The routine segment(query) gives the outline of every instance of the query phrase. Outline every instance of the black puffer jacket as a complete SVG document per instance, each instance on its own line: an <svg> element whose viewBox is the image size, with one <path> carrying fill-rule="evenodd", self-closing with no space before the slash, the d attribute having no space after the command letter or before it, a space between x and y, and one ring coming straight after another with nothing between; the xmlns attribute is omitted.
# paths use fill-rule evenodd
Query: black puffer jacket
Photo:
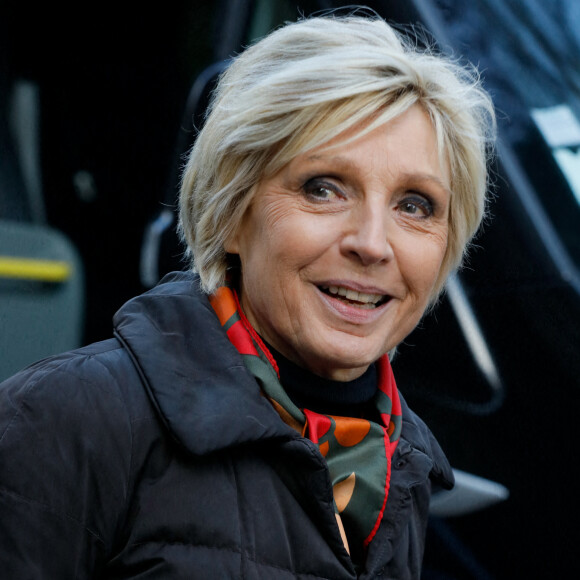
<svg viewBox="0 0 580 580"><path fill-rule="evenodd" d="M108 578L113 579L276 579L357 578L341 540L334 515L330 482L324 460L315 446L285 425L264 397L225 335L206 298L197 292L193 276L175 273L155 289L127 303L115 316L115 338L38 363L0 385L0 569L3 580ZM426 426L403 404L403 432L394 458L390 493L384 520L369 550L364 578L419 578L431 481L449 487L452 476L448 463Z"/></svg>

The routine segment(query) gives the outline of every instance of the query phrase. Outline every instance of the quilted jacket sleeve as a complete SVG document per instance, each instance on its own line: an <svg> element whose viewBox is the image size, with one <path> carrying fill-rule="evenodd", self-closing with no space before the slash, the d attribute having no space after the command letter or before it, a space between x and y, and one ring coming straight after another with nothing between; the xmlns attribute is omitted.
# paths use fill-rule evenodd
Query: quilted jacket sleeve
<svg viewBox="0 0 580 580"><path fill-rule="evenodd" d="M38 364L0 384L0 568L3 578L57 580L93 578L98 575L110 553L115 532L124 510L130 468L131 442L130 420L115 380L105 366L89 355L67 354Z"/></svg>

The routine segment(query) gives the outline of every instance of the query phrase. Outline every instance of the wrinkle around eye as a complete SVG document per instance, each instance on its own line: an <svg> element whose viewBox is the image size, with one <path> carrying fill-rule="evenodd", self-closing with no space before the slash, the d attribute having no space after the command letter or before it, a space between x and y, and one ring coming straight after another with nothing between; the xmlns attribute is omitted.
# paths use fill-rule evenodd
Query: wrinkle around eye
<svg viewBox="0 0 580 580"><path fill-rule="evenodd" d="M398 221L401 228L410 233L423 236L428 236L436 241L443 247L447 246L449 234L448 224L446 219L427 219L414 217L410 214L402 214Z"/></svg>

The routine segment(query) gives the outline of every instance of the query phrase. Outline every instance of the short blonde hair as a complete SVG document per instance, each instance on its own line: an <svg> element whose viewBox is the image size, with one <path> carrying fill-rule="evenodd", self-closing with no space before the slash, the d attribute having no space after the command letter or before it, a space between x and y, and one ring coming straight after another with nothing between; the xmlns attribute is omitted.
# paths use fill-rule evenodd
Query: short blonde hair
<svg viewBox="0 0 580 580"><path fill-rule="evenodd" d="M431 118L437 136L440 158L450 166L452 198L450 206L448 247L435 289L434 300L443 287L447 276L460 265L470 241L479 227L485 212L488 183L487 161L495 133L495 119L492 103L473 68L460 65L428 48L422 48L378 17L329 16L307 18L280 27L238 55L220 78L204 125L190 154L182 179L179 230L195 271L199 273L203 290L210 294L224 282L229 260L223 246L237 230L259 182L264 176L273 174L297 156L326 142L350 128L372 118L373 122L364 124L366 132L396 117L415 104L420 104Z"/></svg>

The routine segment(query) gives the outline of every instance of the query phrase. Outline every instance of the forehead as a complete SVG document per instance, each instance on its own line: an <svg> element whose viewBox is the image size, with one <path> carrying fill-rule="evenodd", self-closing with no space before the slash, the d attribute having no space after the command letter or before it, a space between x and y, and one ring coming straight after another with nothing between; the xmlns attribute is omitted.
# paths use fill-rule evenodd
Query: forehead
<svg viewBox="0 0 580 580"><path fill-rule="evenodd" d="M354 169L362 165L367 167L372 166L387 171L395 168L400 175L411 174L419 180L433 180L446 189L450 188L450 169L446 154L441 154L442 148L430 117L420 105L413 105L398 116L384 120L382 116L375 116L351 127L324 143L294 157L288 165L295 165L330 163L335 167L346 170Z"/></svg>

